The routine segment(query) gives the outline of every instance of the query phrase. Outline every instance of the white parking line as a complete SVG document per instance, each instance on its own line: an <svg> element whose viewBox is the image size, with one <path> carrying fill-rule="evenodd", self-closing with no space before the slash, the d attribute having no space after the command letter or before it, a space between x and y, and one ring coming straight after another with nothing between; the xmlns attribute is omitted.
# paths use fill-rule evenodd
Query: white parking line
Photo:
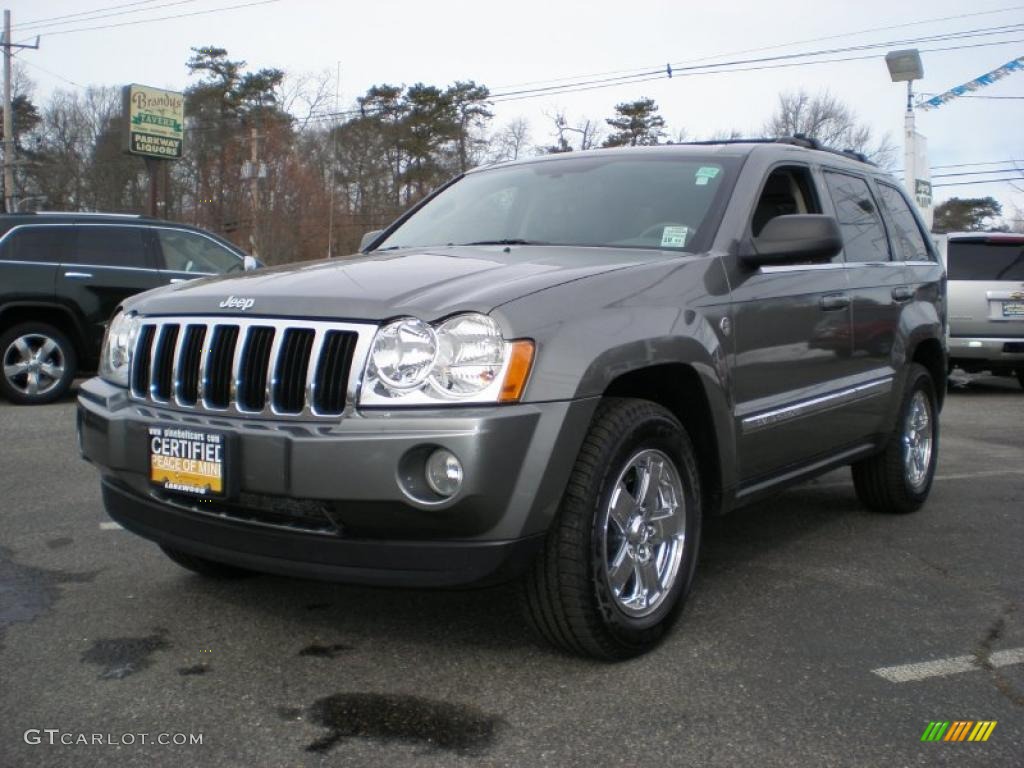
<svg viewBox="0 0 1024 768"><path fill-rule="evenodd" d="M878 668L872 671L881 677L895 683L913 682L935 677L945 676L983 669L976 656L959 656L918 663ZM992 667L1001 667L1024 663L1024 647L993 652L989 657L989 662Z"/></svg>
<svg viewBox="0 0 1024 768"><path fill-rule="evenodd" d="M99 523L99 530L123 530L123 527L119 524L115 522L111 521L108 521Z"/></svg>

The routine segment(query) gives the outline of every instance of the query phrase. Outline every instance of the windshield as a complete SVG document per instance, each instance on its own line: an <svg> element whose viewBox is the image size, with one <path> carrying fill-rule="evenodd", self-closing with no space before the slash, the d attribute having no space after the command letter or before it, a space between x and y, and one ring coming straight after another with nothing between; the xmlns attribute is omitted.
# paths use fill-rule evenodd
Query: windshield
<svg viewBox="0 0 1024 768"><path fill-rule="evenodd" d="M642 157L611 154L605 157L591 155L495 168L467 175L439 193L394 230L377 248L392 248L476 244L533 244L674 249L682 251L706 250L738 161L734 158L672 158L661 154Z"/></svg>
<svg viewBox="0 0 1024 768"><path fill-rule="evenodd" d="M1024 281L1024 238L1008 238L983 241L950 240L948 247L948 278L954 280L993 281Z"/></svg>

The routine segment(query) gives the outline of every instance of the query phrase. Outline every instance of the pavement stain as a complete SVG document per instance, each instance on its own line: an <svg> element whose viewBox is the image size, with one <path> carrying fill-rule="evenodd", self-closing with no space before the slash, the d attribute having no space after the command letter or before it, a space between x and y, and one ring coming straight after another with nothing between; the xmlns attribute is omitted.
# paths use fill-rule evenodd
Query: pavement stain
<svg viewBox="0 0 1024 768"><path fill-rule="evenodd" d="M92 582L100 570L78 573L69 573L20 564L13 560L11 550L0 546L0 646L7 628L16 623L30 622L50 610L60 594L58 586L63 584Z"/></svg>
<svg viewBox="0 0 1024 768"><path fill-rule="evenodd" d="M471 706L407 695L368 693L337 693L317 700L310 709L309 715L312 722L331 731L305 748L309 752L327 752L348 739L363 738L389 743L397 742L419 744L429 749L474 754L479 754L492 746L505 722L502 718L481 711Z"/></svg>
<svg viewBox="0 0 1024 768"><path fill-rule="evenodd" d="M314 643L300 650L298 655L304 657L335 658L345 652L354 650L354 646L342 643L337 643L329 645L318 644Z"/></svg>
<svg viewBox="0 0 1024 768"><path fill-rule="evenodd" d="M203 675L209 672L211 668L205 664L199 664L187 667L182 667L177 670L179 675L184 676L188 676Z"/></svg>
<svg viewBox="0 0 1024 768"><path fill-rule="evenodd" d="M59 549L71 545L74 540L70 537L58 537L46 541L45 544L50 549Z"/></svg>
<svg viewBox="0 0 1024 768"><path fill-rule="evenodd" d="M158 628L153 634L143 637L132 637L99 639L81 655L80 661L102 667L99 679L121 679L147 668L152 664L151 655L158 651L169 649L171 645L166 638L167 630Z"/></svg>

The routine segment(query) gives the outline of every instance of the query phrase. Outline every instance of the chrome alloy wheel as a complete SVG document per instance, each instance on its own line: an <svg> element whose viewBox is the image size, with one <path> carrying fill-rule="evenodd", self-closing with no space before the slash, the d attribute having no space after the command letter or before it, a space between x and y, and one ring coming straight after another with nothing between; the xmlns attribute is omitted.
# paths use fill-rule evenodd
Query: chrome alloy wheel
<svg viewBox="0 0 1024 768"><path fill-rule="evenodd" d="M912 397L905 420L902 439L904 469L907 481L915 491L920 490L927 481L932 457L934 437L931 409L928 397L924 392L919 390Z"/></svg>
<svg viewBox="0 0 1024 768"><path fill-rule="evenodd" d="M686 513L684 492L679 473L673 461L662 451L646 448L634 455L628 462L615 483L599 530L603 532L602 551L606 582L618 608L630 617L639 618L651 614L660 606L675 584L685 547Z"/></svg>
<svg viewBox="0 0 1024 768"><path fill-rule="evenodd" d="M14 339L3 352L3 375L10 386L21 394L32 396L44 395L58 386L64 375L66 362L63 352L57 342L44 334L30 333Z"/></svg>

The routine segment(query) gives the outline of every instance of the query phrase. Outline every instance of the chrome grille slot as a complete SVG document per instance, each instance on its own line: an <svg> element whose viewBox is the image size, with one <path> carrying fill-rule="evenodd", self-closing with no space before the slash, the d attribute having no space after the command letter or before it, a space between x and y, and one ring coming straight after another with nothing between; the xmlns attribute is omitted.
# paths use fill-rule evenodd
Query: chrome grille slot
<svg viewBox="0 0 1024 768"><path fill-rule="evenodd" d="M227 409L230 403L230 392L232 377L231 369L235 346L239 335L239 327L235 325L217 325L215 329L207 356L204 385L204 401L207 407L218 409Z"/></svg>
<svg viewBox="0 0 1024 768"><path fill-rule="evenodd" d="M327 331L316 372L315 382L312 395L312 399L316 412L324 414L339 414L344 410L346 399L346 374L350 367L355 349L357 337L354 333L338 331Z"/></svg>
<svg viewBox="0 0 1024 768"><path fill-rule="evenodd" d="M178 372L176 376L177 392L176 398L178 403L182 405L193 405L197 402L199 395L200 365L207 329L205 325L197 325L191 324L186 326L184 339L178 365Z"/></svg>
<svg viewBox="0 0 1024 768"><path fill-rule="evenodd" d="M184 412L258 415L265 418L338 418L353 401L361 372L376 326L345 323L229 317L143 318L132 362L130 394L133 400L153 403Z"/></svg>
<svg viewBox="0 0 1024 768"><path fill-rule="evenodd" d="M240 365L237 390L237 401L241 409L250 412L261 412L266 404L266 389L271 349L276 329L271 327L257 326L250 328L248 334Z"/></svg>
<svg viewBox="0 0 1024 768"><path fill-rule="evenodd" d="M299 328L290 328L285 331L277 359L272 389L272 402L276 412L291 414L300 413L305 405L306 381L311 352L315 336L313 329Z"/></svg>
<svg viewBox="0 0 1024 768"><path fill-rule="evenodd" d="M157 343L152 368L150 390L152 398L157 401L169 401L173 390L173 373L176 347L180 327L176 324L165 324L161 330Z"/></svg>
<svg viewBox="0 0 1024 768"><path fill-rule="evenodd" d="M144 397L149 393L150 379L150 373L152 354L152 347L155 334L155 325L144 325L140 331L134 356L135 363L133 367L131 381L133 394L138 397Z"/></svg>

